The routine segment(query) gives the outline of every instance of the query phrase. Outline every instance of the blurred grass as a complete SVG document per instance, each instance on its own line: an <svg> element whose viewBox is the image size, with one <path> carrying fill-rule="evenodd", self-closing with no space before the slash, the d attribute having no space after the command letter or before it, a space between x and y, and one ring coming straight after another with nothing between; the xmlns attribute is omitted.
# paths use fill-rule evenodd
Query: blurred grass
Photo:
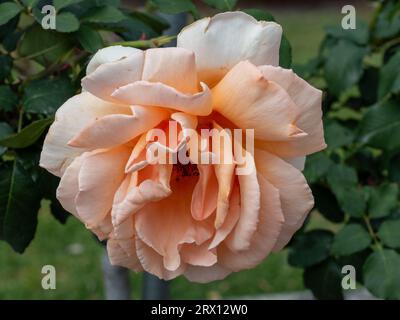
<svg viewBox="0 0 400 320"><path fill-rule="evenodd" d="M30 246L23 255L15 254L7 244L0 242L0 299L103 299L102 275L100 259L103 249L90 233L72 216L64 227L51 217L46 206L40 210L39 223L36 237ZM302 270L289 267L286 261L287 251L270 255L261 265L256 268L230 275L225 280L203 285L193 284L181 277L171 282L171 291L173 299L193 299L205 298L209 299L253 294L289 291L302 289ZM300 64L315 56L324 34L323 26L340 23L340 8L328 9L301 11L293 11L275 9L271 11L283 27L286 34L293 47L293 64ZM55 266L57 271L57 290L42 290L41 285L41 268L47 264ZM141 276L132 274L133 298L140 298ZM321 216L317 215L311 219L311 228L324 226L332 228Z"/></svg>

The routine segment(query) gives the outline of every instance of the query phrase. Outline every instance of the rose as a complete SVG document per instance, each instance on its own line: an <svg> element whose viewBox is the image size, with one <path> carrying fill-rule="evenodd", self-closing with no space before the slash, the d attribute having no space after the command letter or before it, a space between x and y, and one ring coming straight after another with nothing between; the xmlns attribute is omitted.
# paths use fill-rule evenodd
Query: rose
<svg viewBox="0 0 400 320"><path fill-rule="evenodd" d="M228 12L197 21L182 30L178 37L178 47L141 50L119 46L105 48L96 53L87 67L87 75L82 81L83 92L71 98L60 108L45 140L40 165L61 178L56 194L64 208L73 214L101 239L107 239L107 249L111 263L139 271L143 269L164 279L171 279L182 274L191 281L206 282L223 278L230 273L256 266L272 251L282 249L300 227L313 205L312 194L302 173L305 156L325 148L321 115L321 92L289 70L278 67L281 27L273 22L259 22L243 12ZM175 122L179 130L178 144L192 154L190 142L201 139L199 135L185 135L187 129L213 128L225 137L222 149L213 151L233 155L234 138L225 134L230 128L254 129L254 152L244 148L245 162L210 164L194 163L148 163L146 156L150 143L146 137L153 128L168 130L167 121ZM178 152L178 145L168 142L158 143L168 155ZM236 169L242 166L249 168L247 174L238 176Z"/></svg>

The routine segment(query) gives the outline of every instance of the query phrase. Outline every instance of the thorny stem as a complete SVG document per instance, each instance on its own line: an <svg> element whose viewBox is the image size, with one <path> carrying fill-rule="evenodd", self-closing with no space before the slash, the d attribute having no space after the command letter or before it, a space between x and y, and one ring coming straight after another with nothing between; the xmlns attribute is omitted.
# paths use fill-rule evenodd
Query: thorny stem
<svg viewBox="0 0 400 320"><path fill-rule="evenodd" d="M368 230L368 231L375 243L375 244L379 250L381 250L383 249L381 244L371 225L370 220L368 216L364 215L363 218Z"/></svg>
<svg viewBox="0 0 400 320"><path fill-rule="evenodd" d="M124 42L116 42L109 45L112 46L117 45L128 46L138 48L149 48L158 47L166 44L170 42L175 39L176 39L176 36L161 36L159 37L147 40L128 41Z"/></svg>

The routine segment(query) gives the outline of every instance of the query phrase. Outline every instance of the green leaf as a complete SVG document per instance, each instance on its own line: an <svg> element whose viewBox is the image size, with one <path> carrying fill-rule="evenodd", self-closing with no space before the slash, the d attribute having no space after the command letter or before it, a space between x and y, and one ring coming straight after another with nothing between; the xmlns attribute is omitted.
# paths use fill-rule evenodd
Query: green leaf
<svg viewBox="0 0 400 320"><path fill-rule="evenodd" d="M400 135L400 109L398 106L398 102L394 100L389 100L375 105L375 106L369 108L365 114L360 124L359 133L359 139L361 143L370 145L370 146L386 150L395 150L400 148L400 139L398 138Z"/></svg>
<svg viewBox="0 0 400 320"><path fill-rule="evenodd" d="M25 6L29 8L31 8L35 6L39 0L22 0L22 2L24 5Z"/></svg>
<svg viewBox="0 0 400 320"><path fill-rule="evenodd" d="M339 204L343 211L353 217L360 218L365 213L366 207L366 203L365 196L363 191L358 185L358 181L357 174L354 168L350 167L340 164L336 164L331 166L328 172L327 177L327 181L337 199Z"/></svg>
<svg viewBox="0 0 400 320"><path fill-rule="evenodd" d="M39 181L39 184L41 188L43 197L51 201L50 207L52 215L57 219L60 223L65 224L67 220L70 215L67 211L65 211L56 197L56 191L61 179L49 173L45 170L41 170Z"/></svg>
<svg viewBox="0 0 400 320"><path fill-rule="evenodd" d="M397 154L390 159L388 167L388 172L389 180L395 182L400 183L400 165L399 167L400 159L400 154Z"/></svg>
<svg viewBox="0 0 400 320"><path fill-rule="evenodd" d="M315 183L325 175L329 171L330 166L334 164L332 160L323 152L320 152L307 156L305 164L304 174L307 179L308 183Z"/></svg>
<svg viewBox="0 0 400 320"><path fill-rule="evenodd" d="M335 236L332 246L332 254L340 256L345 256L350 255L365 249L369 246L371 242L371 238L367 231L359 224L348 224L338 232Z"/></svg>
<svg viewBox="0 0 400 320"><path fill-rule="evenodd" d="M18 4L14 2L5 2L0 4L0 26L5 24L21 12L23 8Z"/></svg>
<svg viewBox="0 0 400 320"><path fill-rule="evenodd" d="M11 71L12 65L13 64L12 59L10 56L6 55L0 55L0 81L2 81L7 77L8 77Z"/></svg>
<svg viewBox="0 0 400 320"><path fill-rule="evenodd" d="M19 52L22 57L34 57L39 63L44 64L48 62L55 62L73 47L67 34L60 33L50 30L46 30L42 29L40 25L35 25L26 32L22 40L19 48Z"/></svg>
<svg viewBox="0 0 400 320"><path fill-rule="evenodd" d="M354 266L354 267L356 271L356 280L361 283L363 283L364 282L362 269L365 262L368 257L372 252L371 247L366 249L350 255L337 257L337 260L341 268L343 268L343 266L350 265Z"/></svg>
<svg viewBox="0 0 400 320"><path fill-rule="evenodd" d="M345 39L353 42L359 45L365 45L368 43L369 35L369 31L368 24L364 21L357 19L356 25L356 29L343 29L341 26L329 27L326 28L326 34L332 37L340 39Z"/></svg>
<svg viewBox="0 0 400 320"><path fill-rule="evenodd" d="M392 248L400 248L400 220L388 220L383 222L379 228L378 233L379 238L380 238L385 245Z"/></svg>
<svg viewBox="0 0 400 320"><path fill-rule="evenodd" d="M0 237L8 242L16 252L23 253L33 238L36 230L37 222L37 216L40 205L41 198L31 177L16 160L12 165L8 164L4 164L0 169Z"/></svg>
<svg viewBox="0 0 400 320"><path fill-rule="evenodd" d="M162 12L170 14L175 14L183 12L191 12L194 16L198 16L199 15L196 7L191 0L151 0L152 3Z"/></svg>
<svg viewBox="0 0 400 320"><path fill-rule="evenodd" d="M332 232L325 230L313 230L302 234L298 234L295 238L293 243L290 249L288 259L289 264L296 267L308 267L317 264L326 259L329 255L330 247L332 242L333 236Z"/></svg>
<svg viewBox="0 0 400 320"><path fill-rule="evenodd" d="M311 290L314 295L317 299L330 300L336 300L343 299L342 287L341 286L342 275L339 266L334 260L330 259L319 264L305 269L303 276L305 286Z"/></svg>
<svg viewBox="0 0 400 320"><path fill-rule="evenodd" d="M292 64L292 49L290 43L284 34L282 36L279 55L280 55L279 61L279 65L284 68L290 68Z"/></svg>
<svg viewBox="0 0 400 320"><path fill-rule="evenodd" d="M203 0L206 4L215 8L222 11L232 11L235 7L237 3L237 0Z"/></svg>
<svg viewBox="0 0 400 320"><path fill-rule="evenodd" d="M375 38L390 38L394 36L400 32L400 14L395 14L398 9L398 3L395 1L386 1L379 15L375 26L375 30L374 34ZM396 7L397 4L397 9Z"/></svg>
<svg viewBox="0 0 400 320"><path fill-rule="evenodd" d="M327 121L324 126L325 130L325 138L329 149L335 149L341 147L346 146L352 143L354 139L354 135L352 131L338 122L336 121Z"/></svg>
<svg viewBox="0 0 400 320"><path fill-rule="evenodd" d="M378 90L378 97L381 99L390 93L400 93L400 52L399 50L396 54L391 57L387 64L382 67L380 71L380 78Z"/></svg>
<svg viewBox="0 0 400 320"><path fill-rule="evenodd" d="M79 30L76 35L79 42L85 50L91 53L95 53L96 52L104 46L103 40L99 32L87 26L81 26Z"/></svg>
<svg viewBox="0 0 400 320"><path fill-rule="evenodd" d="M390 214L392 210L398 206L398 199L399 189L397 183L393 183L389 184L383 184L377 187L370 187L369 206L369 216L372 218L381 218L386 216Z"/></svg>
<svg viewBox="0 0 400 320"><path fill-rule="evenodd" d="M58 108L68 99L73 95L75 91L73 85L67 77L61 77L52 79L48 78L36 80L29 83L25 88L22 105L25 111L31 113L37 113L49 115L53 115Z"/></svg>
<svg viewBox="0 0 400 320"><path fill-rule="evenodd" d="M3 45L4 49L8 52L12 52L12 51L16 50L18 43L23 33L22 31L15 31L10 33L9 33L4 37L3 41Z"/></svg>
<svg viewBox="0 0 400 320"><path fill-rule="evenodd" d="M56 17L56 29L58 32L62 32L66 33L73 32L78 30L80 25L78 20L72 13L66 12L64 13L58 14Z"/></svg>
<svg viewBox="0 0 400 320"><path fill-rule="evenodd" d="M252 16L259 21L275 21L273 15L268 12L267 11L255 8L252 8L248 9L242 10L246 13Z"/></svg>
<svg viewBox="0 0 400 320"><path fill-rule="evenodd" d="M2 110L8 112L12 111L16 108L18 101L18 97L17 95L9 86L5 85L0 85L0 110Z"/></svg>
<svg viewBox="0 0 400 320"><path fill-rule="evenodd" d="M362 63L364 57L368 51L365 47L358 46L352 42L345 40L339 40L337 44L330 50L325 63L325 77L330 91L337 96L338 96L345 90L356 84L359 80L363 72Z"/></svg>
<svg viewBox="0 0 400 320"><path fill-rule="evenodd" d="M364 265L363 271L364 277L364 284L369 291L377 297L384 299L400 299L400 256L395 250L383 249L375 252L370 255Z"/></svg>
<svg viewBox="0 0 400 320"><path fill-rule="evenodd" d="M19 132L0 139L0 146L8 147L13 148L25 148L31 145L39 139L42 134L46 129L52 122L54 118L48 118L46 119L38 120L31 123Z"/></svg>
<svg viewBox="0 0 400 320"><path fill-rule="evenodd" d="M9 135L13 133L13 129L12 128L8 123L4 122L0 122L0 139ZM4 154L4 153L7 149L8 148L4 147L0 146L0 156Z"/></svg>
<svg viewBox="0 0 400 320"><path fill-rule="evenodd" d="M328 220L336 223L344 221L344 212L340 207L337 200L334 195L329 188L325 187L321 185L312 185L312 191L314 198L315 206L320 213Z"/></svg>
<svg viewBox="0 0 400 320"><path fill-rule="evenodd" d="M82 21L101 24L114 23L124 20L126 17L120 10L112 6L102 6L104 7L99 7L91 9L82 19Z"/></svg>
<svg viewBox="0 0 400 320"><path fill-rule="evenodd" d="M59 12L61 9L69 6L75 4L82 2L84 0L53 0L53 4L57 12Z"/></svg>

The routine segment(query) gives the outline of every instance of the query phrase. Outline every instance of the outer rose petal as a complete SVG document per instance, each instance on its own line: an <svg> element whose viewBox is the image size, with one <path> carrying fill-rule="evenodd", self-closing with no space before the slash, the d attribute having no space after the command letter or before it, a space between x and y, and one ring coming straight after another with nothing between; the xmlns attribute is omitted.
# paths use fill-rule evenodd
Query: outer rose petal
<svg viewBox="0 0 400 320"><path fill-rule="evenodd" d="M297 107L295 125L308 134L290 141L268 142L261 142L257 145L261 146L265 149L282 157L295 157L304 156L324 149L326 146L324 138L321 103L322 105L322 92L315 88L299 77L291 70L270 66L261 66L259 68L266 79L276 82L280 86L288 93Z"/></svg>
<svg viewBox="0 0 400 320"><path fill-rule="evenodd" d="M108 115L94 120L90 123L71 140L68 144L73 147L88 148L93 149L114 147L126 143L141 134L153 128L163 120L168 118L169 114L167 111L160 108L137 106L131 106L133 115L117 114Z"/></svg>
<svg viewBox="0 0 400 320"><path fill-rule="evenodd" d="M196 93L198 90L198 83L196 70L195 57L194 53L192 51L180 48L169 47L171 48L158 48L145 50L145 62L143 72L142 79L151 82L159 82L172 87L181 92L186 93Z"/></svg>
<svg viewBox="0 0 400 320"><path fill-rule="evenodd" d="M217 263L217 259L216 250L210 250L209 248L210 242L208 241L200 245L194 243L190 244L183 244L180 253L181 251L182 260L186 263L190 265L201 266L211 266Z"/></svg>
<svg viewBox="0 0 400 320"><path fill-rule="evenodd" d="M205 82L211 86L218 82L231 68L239 62L244 60L248 60L256 65L264 65L264 64L277 66L279 63L279 50L282 33L282 28L277 24L273 22L258 21L249 15L242 12L227 12L218 14L211 18L206 18L199 20L183 29L178 36L177 42L177 46L189 49L195 52L197 68L200 80Z"/></svg>
<svg viewBox="0 0 400 320"><path fill-rule="evenodd" d="M135 104L147 106L154 106L173 109L195 115L205 116L211 113L212 109L212 102L211 93L208 87L203 83L201 83L203 91L195 94L185 94L178 91L172 87L159 83L153 83L145 81L137 81L137 82L129 84L118 89L111 95L115 100L125 104Z"/></svg>
<svg viewBox="0 0 400 320"><path fill-rule="evenodd" d="M124 166L129 156L129 149L123 146L106 151L97 152L85 158L79 173L79 192L75 200L79 217L90 227L94 226L103 219L111 209L113 198L117 190L125 176Z"/></svg>
<svg viewBox="0 0 400 320"><path fill-rule="evenodd" d="M245 166L249 168L248 174L238 176L240 192L240 217L235 227L225 240L226 245L233 251L245 250L249 248L254 232L256 231L259 218L260 202L260 187L257 178L257 174L254 160L251 154L246 151L246 163L237 167Z"/></svg>
<svg viewBox="0 0 400 320"><path fill-rule="evenodd" d="M212 89L213 99L213 108L240 128L245 129L249 128L254 129L255 138L266 140L289 140L305 134L304 132L297 128L293 123L297 114L296 106L284 89L275 83L265 79L259 69L247 61L239 63L229 71L227 75Z"/></svg>
<svg viewBox="0 0 400 320"><path fill-rule="evenodd" d="M273 249L275 251L282 249L289 241L293 235L302 225L307 215L314 205L312 193L308 185L306 180L301 172L285 161L274 155L259 149L255 149L255 159L258 173L263 177L277 189L279 190L282 211L284 216L285 222L276 244Z"/></svg>
<svg viewBox="0 0 400 320"><path fill-rule="evenodd" d="M184 273L184 275L189 281L201 283L207 283L212 281L221 280L227 276L233 271L221 266L218 262L214 265L209 267L196 266L192 266L188 265Z"/></svg>
<svg viewBox="0 0 400 320"><path fill-rule="evenodd" d="M122 46L111 46L98 50L89 62L86 71L87 75L95 71L99 66L103 64L120 60L138 52L139 50L135 48Z"/></svg>
<svg viewBox="0 0 400 320"><path fill-rule="evenodd" d="M186 264L181 264L177 269L173 271L167 270L164 266L163 257L150 247L138 238L136 238L136 242L137 254L143 269L150 273L155 275L161 279L170 280L180 275L184 272L186 268Z"/></svg>
<svg viewBox="0 0 400 320"><path fill-rule="evenodd" d="M87 92L84 92L69 99L57 110L54 123L51 126L44 142L40 160L40 166L57 176L61 176L64 171L74 158L86 150L67 146L68 141L85 127L85 126L96 118L115 113L126 114L130 113L130 109L125 106L118 105L106 102L101 100Z"/></svg>
<svg viewBox="0 0 400 320"><path fill-rule="evenodd" d="M133 50L129 56L122 57L118 60L105 63L100 65L91 73L82 79L82 88L96 96L104 100L114 102L115 100L110 96L117 88L136 81L141 80L143 70L144 58L144 52L138 49Z"/></svg>
<svg viewBox="0 0 400 320"><path fill-rule="evenodd" d="M119 241L111 239L107 241L107 251L110 262L113 265L122 266L126 268L134 270L138 272L143 270L139 260L136 256L136 250L135 239L131 239L132 255L128 255L121 247Z"/></svg>
<svg viewBox="0 0 400 320"><path fill-rule="evenodd" d="M224 244L218 248L218 258L220 264L234 271L251 268L259 264L271 251L275 245L281 231L284 221L279 195L279 191L265 179L262 176L258 175L258 179L261 191L261 205L258 225L257 229L252 238L250 246L247 250L237 252L233 252L227 247Z"/></svg>

